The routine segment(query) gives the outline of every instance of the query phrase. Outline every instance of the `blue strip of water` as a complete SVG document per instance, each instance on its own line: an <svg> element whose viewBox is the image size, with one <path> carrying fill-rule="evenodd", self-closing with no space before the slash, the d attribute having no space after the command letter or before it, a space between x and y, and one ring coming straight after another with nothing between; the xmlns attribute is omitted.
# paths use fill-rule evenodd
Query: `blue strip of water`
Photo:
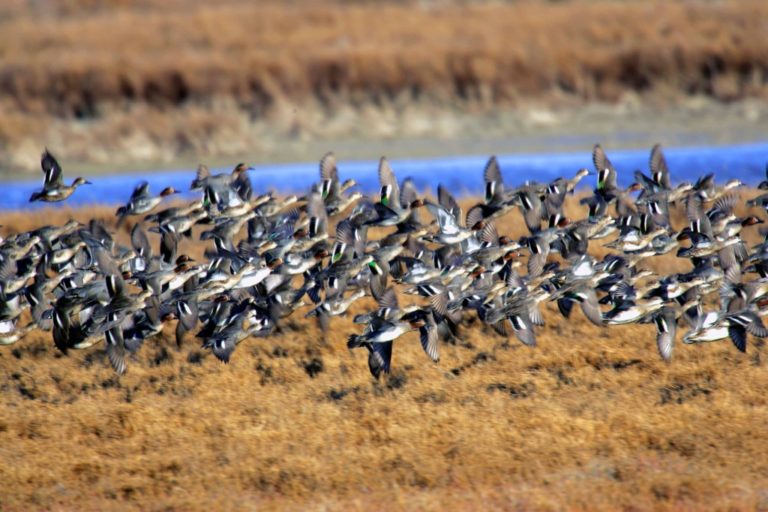
<svg viewBox="0 0 768 512"><path fill-rule="evenodd" d="M768 160L768 142L752 144L711 147L695 147L665 148L664 152L674 182L694 181L701 175L714 172L719 183L736 177L752 186L765 178L765 167ZM418 190L434 190L441 182L458 196L479 195L483 192L482 171L489 156L455 156L446 158L390 160L391 165L399 179L412 177ZM152 191L156 193L168 186L187 192L195 173L194 169L138 173L122 173L118 175L93 177L93 185L83 185L64 203L70 207L93 205L118 205L127 201L135 185L142 180L149 181ZM511 154L498 156L505 183L509 186L521 184L527 180L547 182L559 177L572 177L578 169L586 167L592 171L591 147L582 152L539 154ZM259 193L272 190L282 193L304 193L319 179L318 162L288 164L260 165L250 172L255 191ZM607 154L618 171L620 184L625 187L633 181L633 174L636 168L648 173L649 150L615 150L606 147ZM38 182L10 182L2 184L2 200L0 209L11 210L45 207L46 203L28 203L29 196L42 185L42 172ZM341 180L354 178L363 193L372 193L378 190L377 161L340 161L338 165ZM588 177L582 183L594 188L593 178ZM228 172L230 169L213 169L212 172ZM67 174L65 181L69 182L76 176Z"/></svg>

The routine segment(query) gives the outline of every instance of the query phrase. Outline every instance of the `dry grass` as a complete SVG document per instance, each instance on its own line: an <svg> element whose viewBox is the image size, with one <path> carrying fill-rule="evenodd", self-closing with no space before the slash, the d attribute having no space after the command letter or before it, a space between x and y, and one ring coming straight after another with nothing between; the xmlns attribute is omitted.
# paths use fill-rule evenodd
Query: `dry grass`
<svg viewBox="0 0 768 512"><path fill-rule="evenodd" d="M357 130L388 123L387 112L396 117L413 104L475 112L522 104L533 99L557 105L594 101L616 102L628 92L667 101L698 94L724 101L765 96L768 73L767 4L759 0L735 2L517 2L381 3L367 2L248 2L229 0L206 6L189 0L118 0L104 3L87 0L58 0L41 3L19 0L0 9L0 157L3 166L32 167L26 156L38 152L42 141L59 146L73 158L104 162L110 155L133 155L133 160L169 160L183 153L229 155L261 143L266 134L248 128L262 119L286 136L311 137L313 131L334 130L333 124L373 109L377 115L356 117Z"/></svg>
<svg viewBox="0 0 768 512"><path fill-rule="evenodd" d="M693 346L678 345L672 364L664 364L655 353L653 326L597 328L584 320L578 310L567 323L547 304L547 326L539 330L539 346L532 350L473 325L463 332L464 345L442 345L440 364L429 363L413 335L396 342L393 374L380 382L371 381L363 352L346 351L346 335L356 330L349 319L335 320L333 335L323 344L315 324L298 319L273 338L243 342L229 365L221 364L192 344L176 351L171 329L146 345L123 378L116 378L98 349L61 357L47 335L36 334L0 352L0 509L6 510L50 509L105 510L132 507L144 510L237 509L478 509L537 509L606 510L755 509L768 507L768 459L764 441L768 435L767 374L764 367L762 342L751 344L743 356L727 342ZM20 230L41 224L50 218L50 212L4 215L0 223ZM111 217L109 210L57 212L58 218ZM515 212L502 226L502 233L519 234L520 218ZM663 269L687 266L668 257Z"/></svg>
<svg viewBox="0 0 768 512"><path fill-rule="evenodd" d="M359 102L386 100L403 93L416 99L503 101L560 90L588 99L616 100L625 89L646 90L665 84L684 94L701 92L728 100L763 91L768 69L768 43L764 37L768 6L763 1L736 2L590 2L479 4L452 3L442 6L334 2L250 3L231 1L213 7L178 1L172 9L160 1L116 2L113 8L84 9L61 8L58 15L32 9L7 14L0 32L0 92L25 110L68 116L91 117L100 114L103 105L137 100L160 106L231 96L257 116L281 98L319 97L331 106L338 97Z"/></svg>

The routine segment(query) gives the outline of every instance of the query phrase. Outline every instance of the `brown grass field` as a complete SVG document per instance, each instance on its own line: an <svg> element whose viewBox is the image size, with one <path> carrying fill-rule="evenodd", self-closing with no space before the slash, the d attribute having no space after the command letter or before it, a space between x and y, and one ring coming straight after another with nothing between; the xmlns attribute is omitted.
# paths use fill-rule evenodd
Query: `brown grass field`
<svg viewBox="0 0 768 512"><path fill-rule="evenodd" d="M415 509L420 510L751 510L768 508L768 414L763 344L751 341L746 354L739 354L729 342L687 346L678 341L672 363L666 365L656 354L653 325L599 328L585 321L578 310L568 322L547 304L547 326L538 330L539 346L532 350L473 325L463 331L464 345L441 345L441 362L429 363L413 334L396 342L392 375L375 383L368 373L364 351L348 352L345 337L356 330L349 319L334 320L332 336L324 343L314 323L295 318L276 337L242 342L228 366L206 355L192 342L177 351L170 327L162 337L149 341L121 379L114 375L99 348L62 357L47 334L34 333L14 346L0 348L0 510L198 510L332 509L349 510ZM111 218L112 210L64 211L3 214L3 232L26 229L57 219ZM652 263L656 271L686 270L687 262L671 257ZM520 216L514 212L500 227L503 234L519 235ZM357 311L372 305L367 298Z"/></svg>
<svg viewBox="0 0 768 512"><path fill-rule="evenodd" d="M255 116L282 98L300 99L313 95L333 106L335 96L348 97L351 101L384 100L405 92L417 100L421 95L446 101L474 99L496 102L561 90L588 99L616 100L625 89L644 91L665 84L684 94L703 93L727 100L765 91L768 53L764 20L768 17L768 4L755 0L735 2L631 2L604 1L478 3L450 2L431 6L414 2L260 2L226 1L214 7L195 2L150 0L102 2L59 0L38 8L7 9L0 33L0 92L26 110L84 117L98 115L101 104L137 100L160 106L225 96L249 105Z"/></svg>
<svg viewBox="0 0 768 512"><path fill-rule="evenodd" d="M33 169L41 139L71 160L98 162L177 161L180 156L234 155L255 148L264 152L286 141L312 139L327 133L388 137L404 126L423 124L445 112L476 113L523 106L534 100L551 106L618 101L637 94L648 104L671 104L683 98L704 97L723 102L765 97L768 80L768 3L761 0L722 2L616 1L430 2L404 1L395 3L335 1L250 2L235 0L203 4L189 0L53 0L42 2L15 0L0 7L0 168ZM440 132L439 122L429 132Z"/></svg>

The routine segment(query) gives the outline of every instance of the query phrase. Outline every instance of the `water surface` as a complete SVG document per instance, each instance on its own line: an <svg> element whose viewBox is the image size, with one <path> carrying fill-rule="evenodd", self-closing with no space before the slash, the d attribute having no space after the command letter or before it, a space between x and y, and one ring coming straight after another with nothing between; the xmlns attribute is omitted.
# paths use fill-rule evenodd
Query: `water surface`
<svg viewBox="0 0 768 512"><path fill-rule="evenodd" d="M765 178L765 167L768 160L768 142L751 144L710 147L672 147L664 149L673 182L694 181L701 175L714 172L718 181L723 182L736 177L753 186ZM391 164L399 179L411 177L419 190L434 190L440 182L459 196L480 195L483 191L482 173L488 155L473 155L438 158L391 160ZM80 187L66 203L70 207L90 205L116 205L126 202L136 184L146 179L155 193L168 186L172 186L190 198L189 186L195 175L195 169L180 169L174 171L126 173L110 176L94 176L92 185ZM581 168L593 169L590 148L578 152L511 154L498 156L505 182L508 186L520 184L528 180L547 182L560 176L571 177ZM290 164L258 165L250 174L255 190L259 193L270 190L286 193L304 193L319 179L318 162L303 162ZM649 150L621 150L607 149L608 155L618 171L620 185L627 186L633 181L633 174L636 169L648 171ZM377 160L364 161L339 161L338 166L341 179L355 178L362 193L372 193L378 190ZM8 182L1 185L3 192L2 209L27 209L44 207L47 203L28 203L29 196L42 185L42 172L38 182ZM581 183L594 188L594 178L587 178ZM225 168L217 168L211 172L230 172ZM67 175L65 181L69 182L74 176Z"/></svg>

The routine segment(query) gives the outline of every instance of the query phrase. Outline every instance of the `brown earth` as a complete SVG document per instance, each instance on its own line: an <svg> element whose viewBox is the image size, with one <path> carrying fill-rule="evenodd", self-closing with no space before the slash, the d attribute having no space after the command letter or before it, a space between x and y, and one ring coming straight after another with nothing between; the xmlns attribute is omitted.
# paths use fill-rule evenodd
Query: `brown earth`
<svg viewBox="0 0 768 512"><path fill-rule="evenodd" d="M701 97L723 102L765 97L768 80L768 4L759 0L735 2L632 2L606 1L540 2L400 2L384 5L373 2L251 2L228 0L207 6L190 0L16 1L0 6L0 162L3 169L34 169L34 156L46 143L71 160L102 163L170 162L178 159L235 155L254 150L269 152L282 144L321 138L325 135L376 138L425 132L439 138L466 131L453 118L527 106L537 102L556 109L589 102L622 103L638 95L644 105L670 105L684 98Z"/></svg>
<svg viewBox="0 0 768 512"><path fill-rule="evenodd" d="M539 346L532 350L473 324L463 330L463 345L441 345L441 362L429 363L413 334L396 342L392 374L377 383L369 376L364 352L346 350L346 335L358 331L349 318L334 320L332 335L323 343L316 325L297 316L275 337L242 342L229 365L223 365L191 343L177 351L171 325L163 336L148 342L123 377L115 377L99 348L66 356L57 353L48 334L36 333L0 353L0 510L52 509L57 510L332 509L355 510L387 509L750 510L768 508L768 414L763 344L754 339L744 355L727 342L688 346L678 342L672 363L664 364L656 354L653 325L599 328L587 323L578 310L567 322L547 303L546 326L538 330ZM111 217L111 211L56 211L8 214L0 218L4 233L38 226L51 219ZM687 262L670 257L652 262L650 268L664 272L689 268ZM501 233L519 236L521 220L515 212L501 225ZM184 249L199 253L201 246L189 244ZM358 311L372 306L366 299ZM595 243L595 254L606 252Z"/></svg>

